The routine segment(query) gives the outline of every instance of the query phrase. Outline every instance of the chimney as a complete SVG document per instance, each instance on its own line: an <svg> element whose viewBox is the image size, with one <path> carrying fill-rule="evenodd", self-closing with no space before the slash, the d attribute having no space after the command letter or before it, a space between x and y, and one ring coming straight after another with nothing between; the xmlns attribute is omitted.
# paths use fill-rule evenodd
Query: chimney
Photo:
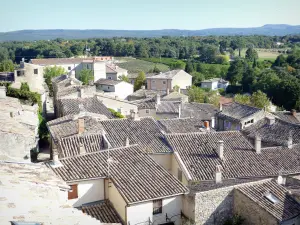
<svg viewBox="0 0 300 225"><path fill-rule="evenodd" d="M145 89L145 85L142 85L141 88L142 89L144 90Z"/></svg>
<svg viewBox="0 0 300 225"><path fill-rule="evenodd" d="M181 118L181 109L182 107L180 103L179 105L178 114L178 118Z"/></svg>
<svg viewBox="0 0 300 225"><path fill-rule="evenodd" d="M215 128L215 117L211 117L211 127L214 128Z"/></svg>
<svg viewBox="0 0 300 225"><path fill-rule="evenodd" d="M209 130L209 121L204 121L204 125L207 130Z"/></svg>
<svg viewBox="0 0 300 225"><path fill-rule="evenodd" d="M260 154L261 152L261 137L258 135L256 135L255 138L255 150L257 154Z"/></svg>
<svg viewBox="0 0 300 225"><path fill-rule="evenodd" d="M84 90L85 89L81 88L79 90L78 96L79 94L79 98L83 98L84 96Z"/></svg>
<svg viewBox="0 0 300 225"><path fill-rule="evenodd" d="M84 133L85 129L85 128L84 125L85 127L84 122L84 118L78 118L78 134L80 134Z"/></svg>
<svg viewBox="0 0 300 225"><path fill-rule="evenodd" d="M2 98L6 98L6 87L4 86L0 86L0 100Z"/></svg>
<svg viewBox="0 0 300 225"><path fill-rule="evenodd" d="M135 110L131 110L130 114L130 118L133 120L138 121L136 120L140 120L140 119L137 113L135 112L133 111Z"/></svg>
<svg viewBox="0 0 300 225"><path fill-rule="evenodd" d="M179 86L178 91L178 93L181 93L181 90Z"/></svg>
<svg viewBox="0 0 300 225"><path fill-rule="evenodd" d="M125 146L129 146L130 145L129 140L128 136L127 138L126 136L125 145Z"/></svg>
<svg viewBox="0 0 300 225"><path fill-rule="evenodd" d="M79 146L79 152L80 156L81 154L85 154L86 152L85 148L83 143L80 143Z"/></svg>
<svg viewBox="0 0 300 225"><path fill-rule="evenodd" d="M268 125L273 125L275 122L275 117L271 117L269 116L265 118L267 119L267 122Z"/></svg>
<svg viewBox="0 0 300 225"><path fill-rule="evenodd" d="M14 117L14 113L12 112L10 112L10 117L13 118Z"/></svg>
<svg viewBox="0 0 300 225"><path fill-rule="evenodd" d="M222 166L221 165L217 165L216 167L215 176L215 180L216 184L222 183Z"/></svg>
<svg viewBox="0 0 300 225"><path fill-rule="evenodd" d="M169 95L170 93L169 88L167 88L166 94Z"/></svg>
<svg viewBox="0 0 300 225"><path fill-rule="evenodd" d="M296 110L294 109L291 110L291 115L295 117L296 117Z"/></svg>
<svg viewBox="0 0 300 225"><path fill-rule="evenodd" d="M59 160L57 152L54 152L53 155L53 164L56 166L62 165L61 164Z"/></svg>
<svg viewBox="0 0 300 225"><path fill-rule="evenodd" d="M286 181L286 177L283 177L281 173L280 172L277 178L277 183L280 185L285 185Z"/></svg>
<svg viewBox="0 0 300 225"><path fill-rule="evenodd" d="M74 82L71 78L70 83L70 85L74 85Z"/></svg>
<svg viewBox="0 0 300 225"><path fill-rule="evenodd" d="M290 150L292 148L293 144L293 138L292 133L293 132L289 131L288 139L286 143L286 148L287 146Z"/></svg>
<svg viewBox="0 0 300 225"><path fill-rule="evenodd" d="M158 106L161 102L160 101L160 95L158 93L156 96L156 103Z"/></svg>
<svg viewBox="0 0 300 225"><path fill-rule="evenodd" d="M220 140L218 143L218 152L217 153L220 159L223 160L224 158L224 141Z"/></svg>
<svg viewBox="0 0 300 225"><path fill-rule="evenodd" d="M223 107L222 108L222 103L219 103L219 111L222 111Z"/></svg>

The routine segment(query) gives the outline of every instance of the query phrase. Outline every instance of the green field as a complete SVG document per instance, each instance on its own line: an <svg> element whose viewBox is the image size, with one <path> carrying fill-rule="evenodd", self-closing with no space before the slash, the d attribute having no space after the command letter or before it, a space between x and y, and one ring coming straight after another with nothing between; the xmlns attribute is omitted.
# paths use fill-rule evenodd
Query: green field
<svg viewBox="0 0 300 225"><path fill-rule="evenodd" d="M169 68L167 65L159 63L155 63L129 57L116 57L114 58L118 61L117 63L120 67L125 69L128 70L129 74L136 73L142 71L146 73L147 73L151 70L153 70L155 66L162 72L165 72L169 70Z"/></svg>
<svg viewBox="0 0 300 225"><path fill-rule="evenodd" d="M259 61L267 60L274 61L280 53L275 49L259 49L258 48L254 49L258 52ZM241 54L242 57L245 57L245 54L247 49L242 49ZM237 49L235 52L236 57L237 55L238 57L239 52Z"/></svg>

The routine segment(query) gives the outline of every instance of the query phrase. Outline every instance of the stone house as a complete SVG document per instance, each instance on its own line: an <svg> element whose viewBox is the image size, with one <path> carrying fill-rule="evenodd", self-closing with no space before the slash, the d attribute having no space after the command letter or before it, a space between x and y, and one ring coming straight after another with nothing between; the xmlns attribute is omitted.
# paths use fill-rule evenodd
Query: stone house
<svg viewBox="0 0 300 225"><path fill-rule="evenodd" d="M218 130L241 130L253 124L262 119L266 116L266 114L265 110L250 106L241 104L236 102L235 102L224 105L220 105L220 111L217 115L217 124Z"/></svg>
<svg viewBox="0 0 300 225"><path fill-rule="evenodd" d="M146 78L147 88L149 90L155 90L162 91L173 90L175 86L179 86L180 89L187 89L187 88L192 86L192 76L184 71L185 70L175 70L163 73L149 77Z"/></svg>
<svg viewBox="0 0 300 225"><path fill-rule="evenodd" d="M145 89L145 86L142 86L141 89L140 89L136 91L130 95L128 97L128 101L133 101L146 99L153 98L158 94L162 97L166 96L167 94L167 89L166 91L162 91L152 90Z"/></svg>
<svg viewBox="0 0 300 225"><path fill-rule="evenodd" d="M121 68L118 66L114 64L107 64L106 67L106 79L118 80L120 76L124 75L127 76L128 76L128 71L125 69Z"/></svg>
<svg viewBox="0 0 300 225"><path fill-rule="evenodd" d="M112 96L116 96L118 98L123 99L127 99L128 96L133 93L133 85L124 81L118 80L104 79L100 79L95 82L95 83L97 90L98 91L102 91L106 94L108 94Z"/></svg>
<svg viewBox="0 0 300 225"><path fill-rule="evenodd" d="M274 115L280 119L287 122L296 124L300 124L300 112L298 112L294 109L289 112L290 111L279 111L273 112Z"/></svg>
<svg viewBox="0 0 300 225"><path fill-rule="evenodd" d="M229 82L221 78L213 78L211 79L205 80L201 82L201 88L209 88L211 90L223 89L226 90L227 86L228 88Z"/></svg>
<svg viewBox="0 0 300 225"><path fill-rule="evenodd" d="M0 134L1 135L0 142L0 153L2 160L23 161L31 162L31 150L38 150L38 142L39 138L38 133L38 126L39 122L37 113L38 113L38 105L31 106L27 105L22 105L19 99L15 98L7 97L5 87L0 87L1 96L0 101L0 119L1 123Z"/></svg>

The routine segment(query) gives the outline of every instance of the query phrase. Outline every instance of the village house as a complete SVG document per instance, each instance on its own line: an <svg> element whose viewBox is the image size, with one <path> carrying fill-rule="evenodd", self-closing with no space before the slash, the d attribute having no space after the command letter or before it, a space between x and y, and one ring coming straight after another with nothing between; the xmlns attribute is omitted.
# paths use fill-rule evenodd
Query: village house
<svg viewBox="0 0 300 225"><path fill-rule="evenodd" d="M168 90L166 89L173 90L175 86L177 86L181 89L187 89L187 88L192 86L192 76L184 71L185 70L173 70L168 72L167 72L156 75L150 77L146 77L147 89L151 90L166 91Z"/></svg>
<svg viewBox="0 0 300 225"><path fill-rule="evenodd" d="M120 67L116 65L111 63L112 64L107 64L106 67L106 79L118 80L120 76L125 75L123 76L128 76L128 71L126 69L120 68Z"/></svg>
<svg viewBox="0 0 300 225"><path fill-rule="evenodd" d="M218 130L241 130L255 123L260 120L266 116L266 114L265 110L235 102L231 103L229 103L225 105L220 104L220 111L217 115L217 122Z"/></svg>
<svg viewBox="0 0 300 225"><path fill-rule="evenodd" d="M292 111L279 111L273 112L274 115L282 120L284 120L284 121L296 124L300 124L300 112L298 112L294 109L290 110Z"/></svg>
<svg viewBox="0 0 300 225"><path fill-rule="evenodd" d="M0 153L2 160L21 161L31 161L31 151L38 151L38 142L39 138L38 133L38 126L39 122L37 112L38 114L38 106L36 105L33 106L21 104L19 99L6 96L6 89L4 86L0 86L0 119L1 123L0 134L1 135L0 142Z"/></svg>
<svg viewBox="0 0 300 225"><path fill-rule="evenodd" d="M156 163L153 159L141 151L138 146L128 146L127 147L115 148L89 153L80 154L75 157L62 158L56 161L51 167L55 173L64 179L71 187L73 191L72 195L69 195L69 200L77 207L82 205L83 210L85 210L84 204L98 199L110 201L112 205L118 213L124 224L135 224L145 222L161 224L172 221L176 224L181 224L181 217L182 199L183 195L187 193L188 189L162 167Z"/></svg>
<svg viewBox="0 0 300 225"><path fill-rule="evenodd" d="M73 224L84 225L88 224L97 225L116 222L121 224L115 216L113 221L106 214L110 212L101 210L97 212L102 215L102 220L98 220L87 215L79 210L72 207L72 205L68 204L68 197L71 193L71 188L50 169L46 165L40 164L2 162L0 163L1 185L0 218L1 224L37 224L50 225L54 224L67 225Z"/></svg>
<svg viewBox="0 0 300 225"><path fill-rule="evenodd" d="M228 88L229 82L221 78L213 78L211 79L205 80L201 82L201 88L209 88L211 90L223 89L226 90L227 86Z"/></svg>
<svg viewBox="0 0 300 225"><path fill-rule="evenodd" d="M146 99L153 98L158 94L162 97L166 96L167 94L167 90L163 91L153 90L149 90L144 87L146 86L142 86L141 89L140 89L136 91L130 95L128 97L128 101L133 101Z"/></svg>
<svg viewBox="0 0 300 225"><path fill-rule="evenodd" d="M114 97L114 96L121 99L127 99L128 96L133 93L133 85L124 81L118 80L104 79L100 79L95 82L95 84L98 92L99 91L103 91L104 93Z"/></svg>

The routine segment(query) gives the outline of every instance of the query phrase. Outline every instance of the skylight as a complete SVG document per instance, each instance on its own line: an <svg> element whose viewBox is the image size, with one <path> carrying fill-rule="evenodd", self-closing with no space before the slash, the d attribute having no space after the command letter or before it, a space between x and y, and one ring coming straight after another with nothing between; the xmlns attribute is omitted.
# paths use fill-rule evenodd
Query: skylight
<svg viewBox="0 0 300 225"><path fill-rule="evenodd" d="M269 192L267 192L267 194L266 192L264 196L268 199L268 200L274 204L279 203L277 202L281 202L280 201L276 196Z"/></svg>

